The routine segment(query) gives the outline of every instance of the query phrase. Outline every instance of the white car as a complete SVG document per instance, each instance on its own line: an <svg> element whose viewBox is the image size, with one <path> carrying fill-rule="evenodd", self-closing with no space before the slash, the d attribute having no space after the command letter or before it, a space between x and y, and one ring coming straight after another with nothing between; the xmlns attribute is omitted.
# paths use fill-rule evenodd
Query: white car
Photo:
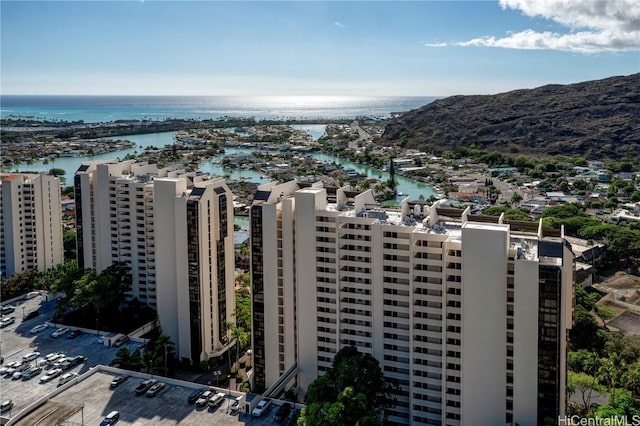
<svg viewBox="0 0 640 426"><path fill-rule="evenodd" d="M77 377L78 377L78 373L66 373L60 377L58 382L58 386L61 386L67 383Z"/></svg>
<svg viewBox="0 0 640 426"><path fill-rule="evenodd" d="M69 331L70 330L66 327L56 329L53 333L52 331L51 337L57 338L58 337L63 335Z"/></svg>
<svg viewBox="0 0 640 426"><path fill-rule="evenodd" d="M209 397L211 397L213 393L211 390L207 390L197 399L196 404L198 407L206 406L208 401Z"/></svg>
<svg viewBox="0 0 640 426"><path fill-rule="evenodd" d="M221 392L219 392L210 397L210 398L208 402L209 406L213 407L217 407L222 404L225 399L226 394Z"/></svg>
<svg viewBox="0 0 640 426"><path fill-rule="evenodd" d="M8 317L3 317L0 321L0 328L3 328L11 324L15 323L15 318L14 316L10 316Z"/></svg>
<svg viewBox="0 0 640 426"><path fill-rule="evenodd" d="M44 330L48 327L47 326L46 324L39 324L41 325L34 326L30 331L30 333L35 334L39 333L39 332Z"/></svg>
<svg viewBox="0 0 640 426"><path fill-rule="evenodd" d="M35 360L40 357L40 352L39 352L35 351L37 352L32 352L25 355L24 355L22 359L23 363L25 362L29 362Z"/></svg>
<svg viewBox="0 0 640 426"><path fill-rule="evenodd" d="M3 374L7 377L11 376L21 367L22 363L18 361L14 361L6 366L6 370L1 374Z"/></svg>
<svg viewBox="0 0 640 426"><path fill-rule="evenodd" d="M52 370L51 370L46 374L41 377L40 380L41 383L46 383L50 381L61 374L64 371L61 369L54 369Z"/></svg>
<svg viewBox="0 0 640 426"><path fill-rule="evenodd" d="M9 363L0 369L0 375L4 375L7 374L10 369L13 369L12 373L15 372L15 368L16 368L21 365L21 362L17 361L12 361L14 362Z"/></svg>
<svg viewBox="0 0 640 426"><path fill-rule="evenodd" d="M266 398L266 399L261 400L253 410L252 413L253 416L258 417L262 416L271 403L270 399Z"/></svg>
<svg viewBox="0 0 640 426"><path fill-rule="evenodd" d="M53 365L54 362L60 358L64 357L67 355L60 353L48 353L41 362L47 365Z"/></svg>

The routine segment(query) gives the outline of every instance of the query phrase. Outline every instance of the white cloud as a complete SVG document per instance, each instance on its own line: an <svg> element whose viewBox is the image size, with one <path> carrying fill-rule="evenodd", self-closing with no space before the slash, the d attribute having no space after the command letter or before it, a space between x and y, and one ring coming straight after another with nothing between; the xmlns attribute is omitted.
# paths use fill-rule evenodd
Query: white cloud
<svg viewBox="0 0 640 426"><path fill-rule="evenodd" d="M338 27L339 28L346 28L346 26L340 22L339 21L335 21L337 22L334 22L334 26Z"/></svg>
<svg viewBox="0 0 640 426"><path fill-rule="evenodd" d="M446 47L448 44L446 42L432 43L426 43L425 41L424 45L427 47Z"/></svg>
<svg viewBox="0 0 640 426"><path fill-rule="evenodd" d="M567 33L550 32L550 31L539 32L529 29L510 33L505 37L485 36L462 42L450 43L455 46L478 46L536 50L554 50L587 53L594 53L606 51L640 51L640 0L545 0L500 0L500 6L504 9L517 10L530 17L539 17L553 21L567 28Z"/></svg>

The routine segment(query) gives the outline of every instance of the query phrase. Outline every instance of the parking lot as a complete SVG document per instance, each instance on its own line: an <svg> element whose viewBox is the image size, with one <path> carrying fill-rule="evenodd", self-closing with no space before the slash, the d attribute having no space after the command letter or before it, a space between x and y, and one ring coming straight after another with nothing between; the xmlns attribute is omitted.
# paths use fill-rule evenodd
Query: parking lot
<svg viewBox="0 0 640 426"><path fill-rule="evenodd" d="M131 377L114 389L110 389L110 383L118 374L97 367L92 374L82 376L66 389L16 423L22 425L55 423L56 418L79 424L99 424L106 415L116 409L120 414L119 425L227 425L231 424L270 425L274 423L273 417L278 407L272 403L259 418L246 413L232 412L229 409L234 397L229 394L217 409L199 408L187 402L188 394L203 385L187 383L183 386L169 383L156 397L138 396L133 390L143 380L139 377ZM57 301L45 301L38 296L15 304L15 311L5 316L15 316L15 322L0 330L0 353L4 359L3 366L15 361L21 362L24 355L36 351L40 352L40 358L30 362L42 364L43 357L51 353L61 352L70 357L81 355L87 358L85 362L65 371L81 374L98 365L108 365L119 349L98 344L98 334L82 333L73 339L69 339L70 332L58 337L50 336L55 329L50 327L31 334L32 328L51 320ZM28 380L13 380L10 375L0 377L1 401L12 400L14 405L11 411L5 412L3 416L12 417L34 402L48 395L57 388L59 377L45 383L40 383L40 378L53 367L47 367L39 374ZM32 319L22 321L24 316L39 309L40 315ZM138 344L131 342L123 345L133 351ZM41 420L50 417L53 423ZM286 421L281 424L295 424ZM136 374L122 370L126 374ZM162 377L155 378L162 381Z"/></svg>
<svg viewBox="0 0 640 426"><path fill-rule="evenodd" d="M0 334L0 355L4 358L2 367L14 361L22 361L22 356L35 351L40 352L40 358L31 362L31 365L42 364L43 357L50 353L59 352L71 356L82 355L88 359L84 362L62 373L73 372L80 374L86 371L92 366L99 364L108 365L113 358L117 349L98 344L98 335L83 333L72 339L68 339L69 333L56 338L50 336L55 329L50 327L35 333L29 332L32 328L51 320L57 301L44 301L40 295L20 303L15 303L15 311L5 316L15 316L15 322L1 329ZM40 378L49 370L45 368L41 373L28 380L14 380L9 376L3 375L0 379L1 395L2 401L13 400L14 406L12 410L4 415L10 415L19 411L31 403L55 389L58 383L58 377L46 383L40 383ZM23 322L23 317L38 309L41 315Z"/></svg>
<svg viewBox="0 0 640 426"><path fill-rule="evenodd" d="M190 404L186 399L198 385L192 387L168 383L160 393L152 397L136 394L135 389L144 378L131 376L114 389L109 388L111 381L121 374L99 368L94 372L52 398L49 402L16 423L17 425L46 424L57 424L63 420L71 424L98 424L109 412L118 411L119 415L118 425L174 425L178 424L187 426L244 424L249 425L270 425L274 423L273 415L278 408L273 404L262 417L257 418L248 414L231 411L230 406L235 396L228 394L219 406L211 409ZM155 378L162 382L162 377Z"/></svg>

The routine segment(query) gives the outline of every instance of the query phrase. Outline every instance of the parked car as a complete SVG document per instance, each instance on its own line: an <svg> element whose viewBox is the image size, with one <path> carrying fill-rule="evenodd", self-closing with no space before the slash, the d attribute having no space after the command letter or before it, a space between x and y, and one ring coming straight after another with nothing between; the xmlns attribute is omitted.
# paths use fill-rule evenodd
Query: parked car
<svg viewBox="0 0 640 426"><path fill-rule="evenodd" d="M35 360L40 357L40 352L39 352L35 351L37 352L32 352L25 355L24 355L22 359L23 363L25 362L29 362Z"/></svg>
<svg viewBox="0 0 640 426"><path fill-rule="evenodd" d="M79 330L72 330L67 337L69 340L73 339L83 333Z"/></svg>
<svg viewBox="0 0 640 426"><path fill-rule="evenodd" d="M25 380L31 379L42 372L42 367L38 366L31 366L31 367L23 372L22 373L22 379Z"/></svg>
<svg viewBox="0 0 640 426"><path fill-rule="evenodd" d="M3 328L14 323L15 323L15 318L14 316L10 316L8 317L4 317L1 319L0 320L0 328Z"/></svg>
<svg viewBox="0 0 640 426"><path fill-rule="evenodd" d="M46 383L50 381L60 375L63 371L62 369L57 368L49 371L39 379L41 383Z"/></svg>
<svg viewBox="0 0 640 426"><path fill-rule="evenodd" d="M142 382L135 388L135 392L137 395L141 395L145 393L148 389L154 385L158 381L155 379L147 379Z"/></svg>
<svg viewBox="0 0 640 426"><path fill-rule="evenodd" d="M281 422L288 418L292 408L290 403L286 402L285 401L278 409L274 417L274 421Z"/></svg>
<svg viewBox="0 0 640 426"><path fill-rule="evenodd" d="M216 407L220 406L223 402L225 398L225 393L221 392L217 392L209 398L208 403L209 407Z"/></svg>
<svg viewBox="0 0 640 426"><path fill-rule="evenodd" d="M40 292L36 291L32 291L32 292L27 293L26 298L29 299L36 297L40 295Z"/></svg>
<svg viewBox="0 0 640 426"><path fill-rule="evenodd" d="M22 377L23 372L31 367L28 363L22 363L20 366L16 367L11 377L12 377L13 380L20 380Z"/></svg>
<svg viewBox="0 0 640 426"><path fill-rule="evenodd" d="M70 368L72 362L72 358L66 357L65 357L57 359L53 365L54 369L60 369L65 370L69 368Z"/></svg>
<svg viewBox="0 0 640 426"><path fill-rule="evenodd" d="M187 400L189 404L194 404L207 389L203 388L199 389L194 390L190 395L189 395Z"/></svg>
<svg viewBox="0 0 640 426"><path fill-rule="evenodd" d="M147 390L146 395L148 397L153 397L162 391L166 386L166 384L161 382L158 382L153 385Z"/></svg>
<svg viewBox="0 0 640 426"><path fill-rule="evenodd" d="M262 416L271 403L271 401L269 398L265 398L259 402L253 410L252 413L253 416L258 417Z"/></svg>
<svg viewBox="0 0 640 426"><path fill-rule="evenodd" d="M10 363L9 363L0 369L0 375L5 375L12 374L16 371L14 370L23 363L18 361L14 361Z"/></svg>
<svg viewBox="0 0 640 426"><path fill-rule="evenodd" d="M0 406L0 412L5 413L3 412L9 411L13 408L14 404L12 401L13 400L7 400L1 403Z"/></svg>
<svg viewBox="0 0 640 426"><path fill-rule="evenodd" d="M47 366L51 366L58 360L66 357L66 355L62 353L49 353L42 361L42 363Z"/></svg>
<svg viewBox="0 0 640 426"><path fill-rule="evenodd" d="M72 357L70 359L71 366L75 366L80 364L86 361L87 359L87 357L80 355L76 355L78 356Z"/></svg>
<svg viewBox="0 0 640 426"><path fill-rule="evenodd" d="M58 382L58 386L61 386L67 383L77 377L79 375L76 373L66 373L59 378Z"/></svg>
<svg viewBox="0 0 640 426"><path fill-rule="evenodd" d="M25 321L28 320L38 317L40 315L39 310L36 310L29 312L24 318Z"/></svg>
<svg viewBox="0 0 640 426"><path fill-rule="evenodd" d="M46 329L48 325L44 324L40 324L33 327L30 331L31 334L36 334Z"/></svg>
<svg viewBox="0 0 640 426"><path fill-rule="evenodd" d="M122 335L118 337L112 342L112 346L118 347L120 346L129 340L129 337L126 335Z"/></svg>
<svg viewBox="0 0 640 426"><path fill-rule="evenodd" d="M56 338L65 334L70 330L66 327L62 327L57 329L53 332L52 331L51 337L52 337Z"/></svg>
<svg viewBox="0 0 640 426"><path fill-rule="evenodd" d="M118 411L113 410L108 414L107 414L100 424L100 426L109 426L114 424L118 421L120 416Z"/></svg>
<svg viewBox="0 0 640 426"><path fill-rule="evenodd" d="M23 371L23 363L16 361L8 365L9 368L5 371L5 377L12 377L13 374L17 371Z"/></svg>
<svg viewBox="0 0 640 426"><path fill-rule="evenodd" d="M241 406L243 398L245 398L243 396L239 396L234 399L233 403L231 403L230 407L230 411L234 412L239 410Z"/></svg>
<svg viewBox="0 0 640 426"><path fill-rule="evenodd" d="M128 376L124 375L120 376L116 376L110 383L110 388L113 389L117 387L126 380L128 379Z"/></svg>
<svg viewBox="0 0 640 426"><path fill-rule="evenodd" d="M12 313L15 311L15 307L12 305L5 305L0 309L0 313L3 315L7 314Z"/></svg>
<svg viewBox="0 0 640 426"><path fill-rule="evenodd" d="M211 390L205 390L207 391L203 392L201 396L197 399L195 404L200 407L206 406L209 398L213 393Z"/></svg>

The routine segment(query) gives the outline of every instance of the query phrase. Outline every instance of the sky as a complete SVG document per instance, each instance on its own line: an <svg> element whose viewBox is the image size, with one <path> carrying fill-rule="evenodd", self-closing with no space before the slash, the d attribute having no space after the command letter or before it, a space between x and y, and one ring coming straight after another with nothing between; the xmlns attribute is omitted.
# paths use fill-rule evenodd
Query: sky
<svg viewBox="0 0 640 426"><path fill-rule="evenodd" d="M0 6L0 94L111 95L334 95L445 96L459 94L486 94L553 83L563 84L640 72L640 0L511 0L489 1L289 1L97 1L1 1Z"/></svg>

